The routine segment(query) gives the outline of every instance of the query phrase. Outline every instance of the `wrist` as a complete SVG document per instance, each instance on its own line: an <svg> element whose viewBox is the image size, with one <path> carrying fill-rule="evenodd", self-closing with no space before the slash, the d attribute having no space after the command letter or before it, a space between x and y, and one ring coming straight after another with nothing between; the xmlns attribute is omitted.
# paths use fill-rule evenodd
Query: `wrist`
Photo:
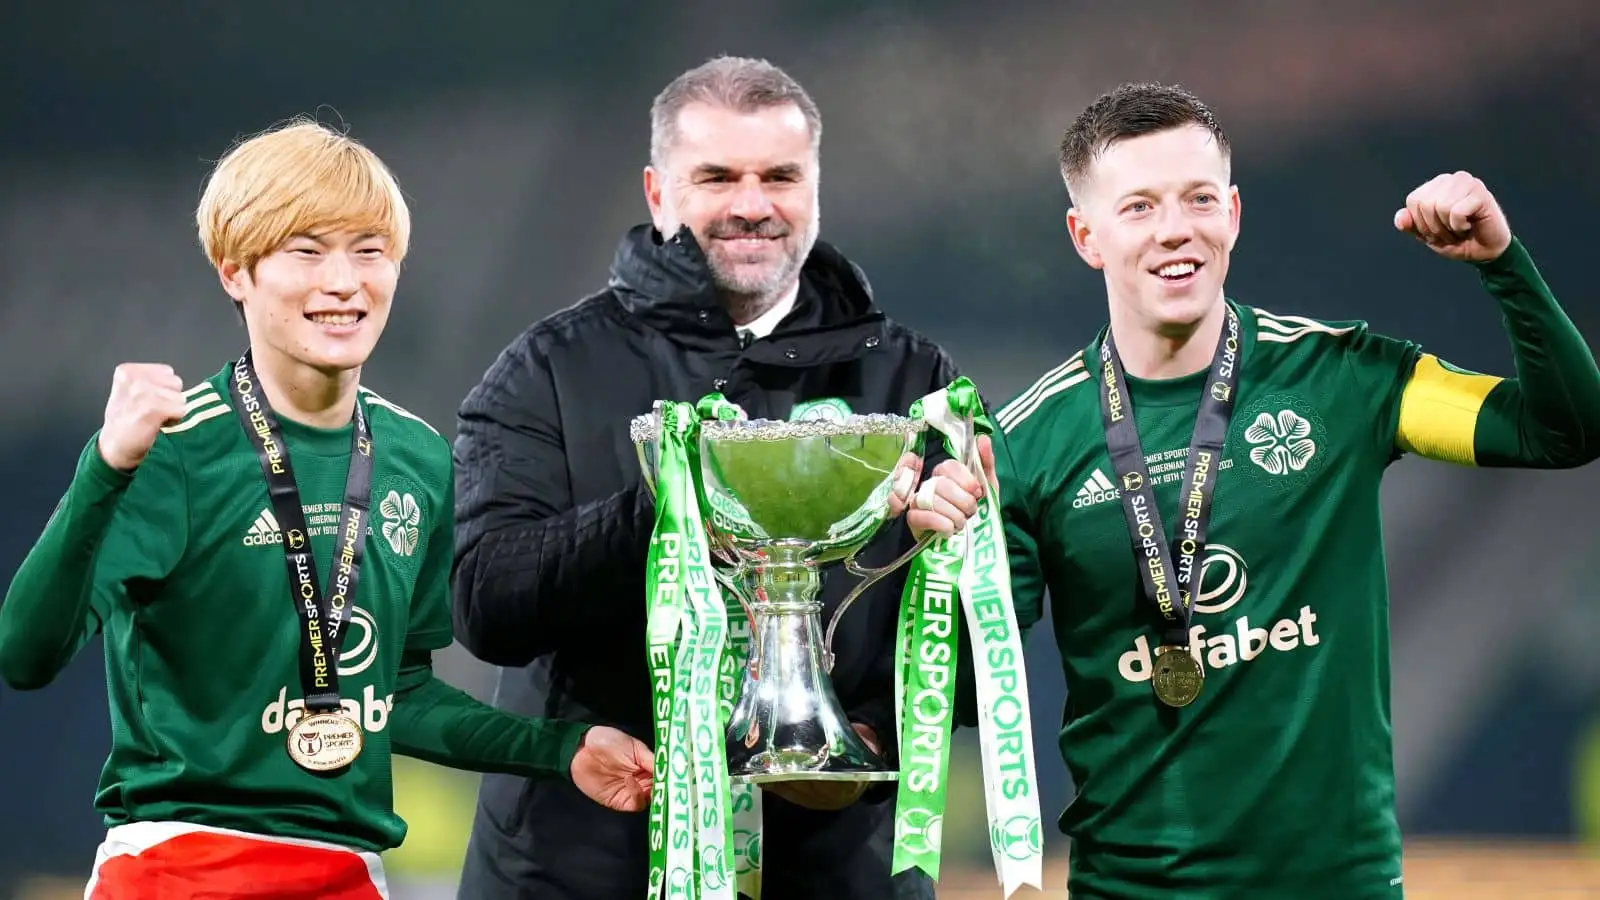
<svg viewBox="0 0 1600 900"><path fill-rule="evenodd" d="M120 468L108 458L98 436L93 444L86 449L82 456L78 469L79 473L108 488L121 488L127 486L132 480L135 467Z"/></svg>
<svg viewBox="0 0 1600 900"><path fill-rule="evenodd" d="M595 726L591 723L583 722L563 723L568 727L561 741L559 753L560 769L570 781L573 776L573 767L579 754L586 745L588 737Z"/></svg>
<svg viewBox="0 0 1600 900"><path fill-rule="evenodd" d="M131 474L136 467L138 463L128 461L108 446L103 430L97 437L95 444L95 455L105 467L124 475Z"/></svg>
<svg viewBox="0 0 1600 900"><path fill-rule="evenodd" d="M1486 274L1493 274L1513 270L1519 263L1527 258L1527 251L1516 236L1512 235L1505 247L1491 259L1483 260L1474 260L1471 264Z"/></svg>

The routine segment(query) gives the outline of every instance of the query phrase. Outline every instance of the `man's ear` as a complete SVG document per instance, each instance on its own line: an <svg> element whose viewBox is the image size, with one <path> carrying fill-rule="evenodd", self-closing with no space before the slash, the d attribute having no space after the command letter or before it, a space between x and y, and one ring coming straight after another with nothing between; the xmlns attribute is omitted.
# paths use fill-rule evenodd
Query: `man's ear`
<svg viewBox="0 0 1600 900"><path fill-rule="evenodd" d="M217 267L219 279L225 291L237 302L244 302L252 280L247 270L236 261L225 261Z"/></svg>
<svg viewBox="0 0 1600 900"><path fill-rule="evenodd" d="M1104 262L1097 246L1096 236L1093 228L1081 209L1075 206L1068 209L1065 219L1074 248L1085 262L1094 269L1103 269Z"/></svg>
<svg viewBox="0 0 1600 900"><path fill-rule="evenodd" d="M1239 190L1237 186L1231 186L1229 192L1230 208L1229 212L1230 222L1230 234L1227 249L1231 252L1235 247L1240 231L1242 208Z"/></svg>
<svg viewBox="0 0 1600 900"><path fill-rule="evenodd" d="M664 233L662 210L662 190L664 182L664 175L652 166L646 166L643 171L643 188L648 209L658 232L662 233L664 238L669 236Z"/></svg>

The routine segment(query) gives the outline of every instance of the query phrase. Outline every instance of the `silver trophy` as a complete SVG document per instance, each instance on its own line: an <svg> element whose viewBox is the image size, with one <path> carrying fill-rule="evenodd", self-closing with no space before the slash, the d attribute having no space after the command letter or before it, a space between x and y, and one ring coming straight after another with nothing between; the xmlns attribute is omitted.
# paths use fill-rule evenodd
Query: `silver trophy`
<svg viewBox="0 0 1600 900"><path fill-rule="evenodd" d="M797 780L888 781L899 776L859 738L844 713L829 678L833 663L833 637L840 618L868 586L909 562L933 538L929 536L885 567L864 568L854 558L888 519L893 477L901 455L915 448L925 421L891 415L851 415L840 418L793 421L734 419L701 422L698 441L698 469L692 475L720 586L740 600L751 626L751 650L726 734L729 774L735 784ZM848 572L864 577L839 604L824 633L820 622L819 567L841 561ZM630 431L648 487L654 492L661 412L634 418Z"/></svg>

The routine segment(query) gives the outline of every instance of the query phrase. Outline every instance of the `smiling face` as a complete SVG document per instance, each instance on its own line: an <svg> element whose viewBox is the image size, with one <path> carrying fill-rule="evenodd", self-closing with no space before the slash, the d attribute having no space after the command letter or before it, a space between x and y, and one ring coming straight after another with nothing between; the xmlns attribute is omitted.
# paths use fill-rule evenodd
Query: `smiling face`
<svg viewBox="0 0 1600 900"><path fill-rule="evenodd" d="M686 224L705 253L716 287L730 299L749 298L759 307L793 287L818 235L818 158L810 127L799 107L789 102L742 112L715 104L694 101L678 112L674 137L662 160L645 170L645 193L655 227L667 237Z"/></svg>
<svg viewBox="0 0 1600 900"><path fill-rule="evenodd" d="M372 152L349 137L302 120L248 140L224 157L209 182L196 214L201 240L226 292L236 301L246 322L255 354L267 367L311 370L330 377L360 368L369 357L386 323L410 233L409 210L391 173Z"/></svg>
<svg viewBox="0 0 1600 900"><path fill-rule="evenodd" d="M227 262L218 270L226 290L241 306L256 357L277 356L280 360L329 376L360 368L371 354L385 326L398 279L398 265L389 255L390 240L382 236L341 229L292 235L281 248L259 259L252 274L239 263Z"/></svg>
<svg viewBox="0 0 1600 900"><path fill-rule="evenodd" d="M1209 129L1190 124L1119 139L1105 146L1089 166L1074 191L1077 201L1067 218L1077 252L1090 265L1103 271L1110 301L1153 332L1173 334L1192 328L1221 303L1230 255L1238 236L1241 207L1237 188L1229 184L1229 161Z"/></svg>

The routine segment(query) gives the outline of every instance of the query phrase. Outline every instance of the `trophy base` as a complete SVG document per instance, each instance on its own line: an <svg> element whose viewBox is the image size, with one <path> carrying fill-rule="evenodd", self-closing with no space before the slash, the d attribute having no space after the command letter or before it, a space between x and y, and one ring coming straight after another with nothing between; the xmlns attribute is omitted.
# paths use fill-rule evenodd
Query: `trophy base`
<svg viewBox="0 0 1600 900"><path fill-rule="evenodd" d="M830 686L825 680L801 695L789 694L790 703L769 702L782 693L754 689L736 709L727 734L728 771L733 783L765 783L789 781L831 781L864 782L897 780L899 774L865 743L840 709ZM784 712L804 709L809 715L793 718L783 716Z"/></svg>
<svg viewBox="0 0 1600 900"><path fill-rule="evenodd" d="M735 784L756 784L801 781L844 782L875 782L894 781L898 779L898 771L807 771L756 773L731 776L730 781Z"/></svg>

